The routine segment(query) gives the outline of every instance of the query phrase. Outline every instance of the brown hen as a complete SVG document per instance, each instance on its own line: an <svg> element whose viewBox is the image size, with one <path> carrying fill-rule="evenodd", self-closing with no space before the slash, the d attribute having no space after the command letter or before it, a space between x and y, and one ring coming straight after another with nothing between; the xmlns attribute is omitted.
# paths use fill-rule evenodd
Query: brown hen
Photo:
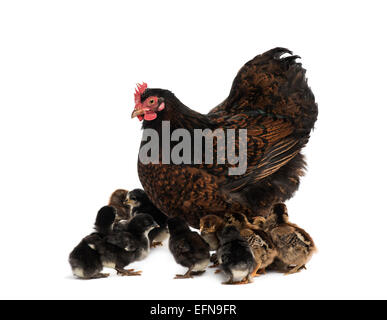
<svg viewBox="0 0 387 320"><path fill-rule="evenodd" d="M267 216L274 204L291 198L299 186L300 178L304 174L305 161L300 151L306 144L317 117L318 112L313 93L306 83L305 70L288 49L276 48L254 58L243 66L235 78L229 95L225 100L206 115L193 111L177 99L171 91L160 89L149 89L144 85L139 87L135 96L136 107L131 116L143 120L143 129L155 129L159 135L160 145L158 158L159 162L145 164L138 160L138 171L140 180L148 196L159 209L169 216L182 216L192 226L198 228L200 218L210 213L221 217L228 212L244 213L249 218L256 216ZM229 175L229 169L238 166L227 162L223 164L216 161L217 155L223 149L218 139L214 139L213 153L215 160L213 164L204 164L205 150L203 145L201 164L193 164L198 150L193 150L189 160L181 164L163 162L163 153L169 153L180 141L171 142L169 151L161 142L163 137L169 139L171 131L182 128L190 131L193 146L194 129L247 129L247 166L244 173L237 175ZM162 132L162 121L169 121L170 131ZM234 142L236 150L242 150L237 137ZM148 141L142 141L141 146L145 145Z"/></svg>

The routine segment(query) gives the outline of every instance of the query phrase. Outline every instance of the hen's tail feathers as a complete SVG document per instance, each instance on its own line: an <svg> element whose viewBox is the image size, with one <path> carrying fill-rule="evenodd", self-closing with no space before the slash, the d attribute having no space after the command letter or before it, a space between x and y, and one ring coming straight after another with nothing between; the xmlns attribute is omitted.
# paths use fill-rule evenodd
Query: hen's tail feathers
<svg viewBox="0 0 387 320"><path fill-rule="evenodd" d="M96 232L97 232L104 235L109 233L115 220L116 214L116 210L114 207L110 206L103 206L98 212L95 223L95 228Z"/></svg>
<svg viewBox="0 0 387 320"><path fill-rule="evenodd" d="M301 57L297 55L293 55L292 51L284 48L275 48L263 54L265 58L266 67L273 75L275 79L274 84L278 90L268 90L268 97L278 95L277 100L278 102L274 108L281 115L290 117L295 124L299 133L306 133L313 129L315 121L317 120L318 110L314 95L308 84L306 76L306 71L298 61ZM259 55L250 62L254 63L263 64ZM281 57L285 54L290 54L290 56ZM280 71L284 72L281 75ZM265 95L265 90L262 91ZM262 99L267 101L269 99Z"/></svg>
<svg viewBox="0 0 387 320"><path fill-rule="evenodd" d="M309 87L305 75L306 71L297 60L300 56L294 55L287 48L275 48L255 57L244 65L240 70L235 78L228 98L220 105L211 111L210 113L224 112L235 113L246 111L246 108L263 112L270 110L269 116L277 116L290 120L294 125L297 132L304 135L308 135L313 128L318 114L318 108L312 91Z"/></svg>
<svg viewBox="0 0 387 320"><path fill-rule="evenodd" d="M276 59L280 58L283 54L287 53L291 55L294 53L292 51L286 48L280 47L276 47L262 54L262 56L266 57L270 59ZM256 58L259 57L258 55Z"/></svg>

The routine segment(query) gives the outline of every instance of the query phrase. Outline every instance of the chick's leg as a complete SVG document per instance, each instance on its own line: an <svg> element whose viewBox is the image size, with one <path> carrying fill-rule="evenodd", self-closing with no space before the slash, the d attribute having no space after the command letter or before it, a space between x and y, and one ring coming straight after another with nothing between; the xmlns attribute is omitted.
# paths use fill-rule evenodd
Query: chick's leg
<svg viewBox="0 0 387 320"><path fill-rule="evenodd" d="M97 274L93 276L85 278L82 279L87 280L97 279L106 278L110 276L110 274L106 273L101 273Z"/></svg>
<svg viewBox="0 0 387 320"><path fill-rule="evenodd" d="M300 272L302 269L306 269L305 265L301 265L301 266L298 265L296 266L288 271L288 272L284 274L287 275L288 275Z"/></svg>
<svg viewBox="0 0 387 320"><path fill-rule="evenodd" d="M234 285L242 285L250 283L249 277L248 276L242 280L241 281L232 283Z"/></svg>
<svg viewBox="0 0 387 320"><path fill-rule="evenodd" d="M205 270L201 271L193 271L192 270L191 275L195 276L198 276L203 274L207 271Z"/></svg>
<svg viewBox="0 0 387 320"><path fill-rule="evenodd" d="M234 284L233 277L232 275L230 276L228 281L221 283L224 285L230 285Z"/></svg>
<svg viewBox="0 0 387 320"><path fill-rule="evenodd" d="M152 248L156 248L158 246L163 246L163 243L160 241L153 241L151 245L149 246Z"/></svg>
<svg viewBox="0 0 387 320"><path fill-rule="evenodd" d="M117 274L121 276L141 276L142 271L134 271L134 269L130 269L116 268Z"/></svg>
<svg viewBox="0 0 387 320"><path fill-rule="evenodd" d="M257 263L257 266L256 267L251 274L251 277L257 277L261 275L262 274L258 273L259 270L262 264L263 263Z"/></svg>
<svg viewBox="0 0 387 320"><path fill-rule="evenodd" d="M187 272L183 275L176 275L174 279L184 279L193 278L192 273L192 268L194 267L190 267Z"/></svg>
<svg viewBox="0 0 387 320"><path fill-rule="evenodd" d="M91 279L95 279L106 278L110 276L110 274L108 273L100 273L98 274Z"/></svg>

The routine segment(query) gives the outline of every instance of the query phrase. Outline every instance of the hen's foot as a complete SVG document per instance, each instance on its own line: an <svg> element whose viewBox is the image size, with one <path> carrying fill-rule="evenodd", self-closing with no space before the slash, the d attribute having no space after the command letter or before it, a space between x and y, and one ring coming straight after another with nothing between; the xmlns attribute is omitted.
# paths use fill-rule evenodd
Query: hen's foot
<svg viewBox="0 0 387 320"><path fill-rule="evenodd" d="M124 276L141 276L142 271L134 271L134 269L126 269L128 270L122 269L116 269L117 273L117 275Z"/></svg>

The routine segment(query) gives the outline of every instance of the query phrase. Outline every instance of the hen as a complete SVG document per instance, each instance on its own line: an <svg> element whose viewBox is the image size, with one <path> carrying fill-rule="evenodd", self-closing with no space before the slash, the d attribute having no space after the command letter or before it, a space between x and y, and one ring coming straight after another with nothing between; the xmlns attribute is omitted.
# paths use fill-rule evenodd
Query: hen
<svg viewBox="0 0 387 320"><path fill-rule="evenodd" d="M233 83L228 97L206 115L193 111L178 100L171 91L160 89L149 89L146 84L138 85L135 95L135 109L131 115L143 121L143 129L153 129L159 136L159 149L156 162L144 163L139 158L138 165L139 178L147 195L158 208L170 217L181 216L193 227L198 228L201 217L212 213L221 217L228 212L244 213L247 217L267 216L274 204L291 198L298 188L305 166L304 157L300 152L307 143L317 117L318 111L314 96L305 79L305 70L291 51L283 48L275 48L254 58L243 66L238 73ZM239 144L239 139L235 138L235 151L246 149L247 170L237 175L229 175L229 169L237 167L236 163L216 161L212 163L205 163L205 154L209 150L202 149L202 162L197 164L193 159L201 154L192 148L189 162L185 160L180 164L163 162L165 154L169 154L181 140L174 138L169 147L162 142L166 137L170 142L170 132L181 128L188 130L194 147L194 129L209 129L213 131L217 129L247 129L247 139ZM230 152L228 142L222 146L219 139L214 139L213 152L214 160L223 151ZM163 130L163 121L169 121L170 131ZM150 141L142 139L141 148Z"/></svg>

